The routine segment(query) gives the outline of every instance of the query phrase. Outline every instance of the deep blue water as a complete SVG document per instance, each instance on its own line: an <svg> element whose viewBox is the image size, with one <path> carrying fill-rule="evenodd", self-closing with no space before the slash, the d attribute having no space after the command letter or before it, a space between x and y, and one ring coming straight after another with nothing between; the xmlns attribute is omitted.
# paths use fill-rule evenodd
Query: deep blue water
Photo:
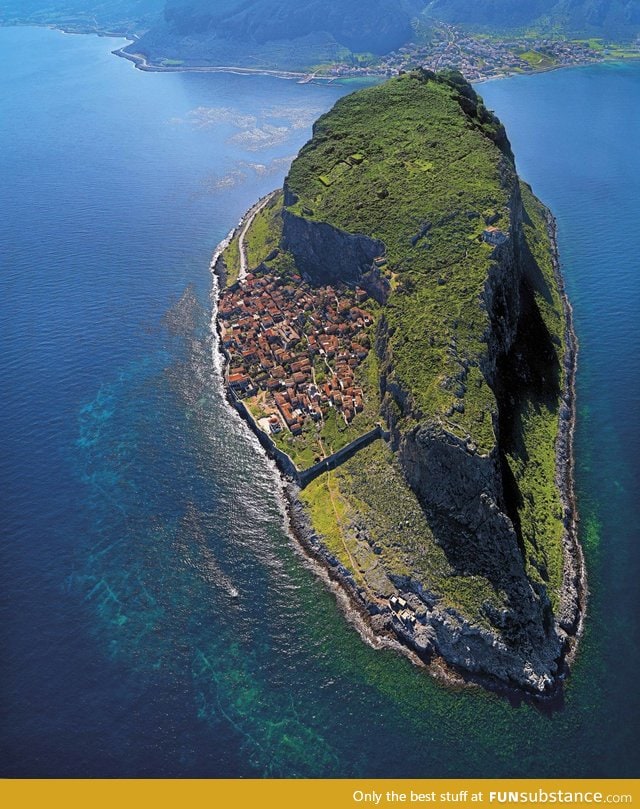
<svg viewBox="0 0 640 809"><path fill-rule="evenodd" d="M561 710L550 716L481 692L448 691L391 651L373 650L362 641L332 594L305 564L287 534L272 466L223 400L212 355L209 259L214 247L256 197L281 183L289 161L308 136L313 119L349 89L234 76L142 73L110 54L117 41L26 28L0 30L0 226L2 365L1 453L2 535L0 618L1 774L15 776L621 776L638 774L636 667L638 663L639 386L637 313L640 294L637 253L640 170L640 66L586 68L487 84L480 89L507 124L521 172L558 216L562 257L580 339L578 485L592 591L587 634Z"/></svg>

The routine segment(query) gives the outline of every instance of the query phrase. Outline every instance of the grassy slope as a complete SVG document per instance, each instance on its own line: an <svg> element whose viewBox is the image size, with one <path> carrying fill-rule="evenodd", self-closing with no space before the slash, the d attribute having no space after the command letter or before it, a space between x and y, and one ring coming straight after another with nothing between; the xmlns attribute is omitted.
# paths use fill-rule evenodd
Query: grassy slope
<svg viewBox="0 0 640 809"><path fill-rule="evenodd" d="M481 338L489 323L478 302L490 263L491 248L477 239L485 226L485 215L500 213L499 227L508 230L507 193L500 181L500 154L493 143L462 114L449 84L425 83L408 74L395 81L341 99L330 113L316 122L315 136L292 166L288 184L300 198L293 211L313 210L313 217L352 232L364 233L384 240L391 270L398 275L398 288L385 309L385 316L395 335L391 340L396 375L413 395L416 410L442 416L456 403L454 378L461 368L451 348L454 340L457 354L475 364L487 349ZM472 368L471 393L464 398L465 412L448 421L452 431L470 434L479 446L490 448L494 443L491 414L495 406L493 395L478 373ZM364 155L364 160L344 169L353 153ZM332 181L328 188L320 178L329 176ZM412 243L426 229L425 235Z"/></svg>
<svg viewBox="0 0 640 809"><path fill-rule="evenodd" d="M282 230L282 194L279 194L255 216L245 237L245 246L248 266L251 270L259 265L279 243ZM239 239L240 228L238 228L223 255L227 271L226 286L232 286L238 279L240 268Z"/></svg>
<svg viewBox="0 0 640 809"><path fill-rule="evenodd" d="M496 410L495 398L475 364L487 348L481 339L488 322L478 302L490 261L491 249L476 238L485 226L485 217L500 213L499 227L508 229L507 192L500 180L500 155L496 147L461 114L449 86L430 83L426 86L407 75L399 80L345 99L316 125L315 136L292 167L288 183L299 199L293 210L353 232L363 232L384 240L397 284L384 312L393 334L390 343L395 375L411 393L415 404L425 415L438 414L455 433L469 433L480 447L491 447L495 441L491 419ZM351 459L330 477L318 479L301 494L319 531L327 536L330 548L351 569L359 546L355 526L364 526L380 552L377 558L388 573L401 575L411 572L446 603L457 608L473 622L487 623L481 604L488 601L500 609L504 598L485 578L454 575L441 548L437 545L416 499L384 444L376 444ZM524 389L513 406L517 428L510 439L507 458L521 494L519 513L528 573L533 579L545 582L555 607L562 579L561 504L554 478L558 399L556 388L543 396ZM534 298L562 366L564 321L560 296L554 277L544 209L526 187L521 188L527 217L523 233L543 279ZM445 415L455 401L449 380L460 370L456 357L471 361L463 414ZM428 224L426 235L412 245L412 238ZM364 155L364 161L349 160L352 154Z"/></svg>
<svg viewBox="0 0 640 809"><path fill-rule="evenodd" d="M442 549L435 541L416 496L406 483L390 449L382 442L375 442L334 471L312 482L301 493L300 497L309 509L314 526L323 536L330 551L349 569L354 571L359 582L368 584L371 591L381 596L387 596L394 592L393 577L411 575L447 606L454 607L473 622L486 625L488 620L479 607L485 601L499 609L504 606L503 597L483 577L455 575Z"/></svg>
<svg viewBox="0 0 640 809"><path fill-rule="evenodd" d="M226 286L231 286L238 280L240 269L239 240L238 233L236 233L222 255L227 269L226 278Z"/></svg>
<svg viewBox="0 0 640 809"><path fill-rule="evenodd" d="M385 240L395 289L383 312L393 334L390 341L395 373L425 415L438 414L455 433L470 433L478 445L490 447L495 442L491 419L496 409L496 399L474 364L486 349L481 337L488 323L478 300L490 262L491 248L476 239L489 215L500 214L499 226L508 229L507 193L500 180L500 155L495 145L462 115L450 86L431 83L425 85L406 75L398 81L344 99L316 125L315 136L292 166L288 184L300 196L295 211L354 232L364 232ZM455 575L392 454L383 442L375 442L336 470L312 482L301 494L315 525L334 554L372 592L384 596L394 589L388 576L412 574L447 605L455 607L473 623L488 623L481 604L488 602L498 609L505 605L504 596L482 577ZM507 449L507 459L522 495L519 514L529 576L545 583L555 606L562 578L560 499L554 482L558 392L534 397L524 389L514 404L516 429ZM522 191L526 213L525 238L542 277L534 300L553 339L561 368L564 322L561 301L554 277L543 208L524 185ZM280 231L279 204L258 216L246 239L253 264L269 252ZM444 415L455 399L449 380L460 369L456 357L471 360L464 414ZM374 404L368 418L376 419L378 363L373 351L361 369ZM314 459L315 449L308 435L285 447L302 467ZM334 450L351 438L328 425L324 441ZM292 257L282 253L272 264L274 271L288 271ZM413 246L412 238L428 224L426 235Z"/></svg>
<svg viewBox="0 0 640 809"><path fill-rule="evenodd" d="M557 390L533 396L528 390L516 405L516 415L522 426L518 442L513 442L508 453L508 462L515 476L522 498L519 514L527 558L528 575L534 580L546 582L553 608L557 607L563 572L561 505L560 495L555 482L555 443L558 431L558 399ZM526 185L522 184L523 203L528 219L524 226L526 241L540 271L541 278L535 286L535 301L545 325L551 335L559 369L563 369L565 321L561 297L554 275L544 209ZM565 379L561 376L558 382L561 388Z"/></svg>
<svg viewBox="0 0 640 809"><path fill-rule="evenodd" d="M247 261L249 268L256 268L269 254L273 249L278 247L282 231L282 208L283 194L277 194L272 201L263 208L254 218L245 238Z"/></svg>
<svg viewBox="0 0 640 809"><path fill-rule="evenodd" d="M530 66L534 69L547 69L553 67L557 61L546 54L532 50L528 50L521 52L517 52L517 55L522 59L529 63Z"/></svg>

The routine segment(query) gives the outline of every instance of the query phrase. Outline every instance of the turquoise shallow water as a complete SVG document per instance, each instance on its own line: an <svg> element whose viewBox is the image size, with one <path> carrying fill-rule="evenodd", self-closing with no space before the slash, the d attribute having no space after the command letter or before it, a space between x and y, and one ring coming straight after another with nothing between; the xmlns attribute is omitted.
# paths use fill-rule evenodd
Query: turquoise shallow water
<svg viewBox="0 0 640 809"><path fill-rule="evenodd" d="M561 250L581 344L579 383L578 486L592 591L587 634L561 710L548 714L480 692L446 690L393 652L374 650L362 641L333 595L305 564L288 535L272 467L222 397L212 352L209 258L214 247L256 197L280 184L290 159L309 135L311 121L350 88L294 84L267 78L141 73L109 53L119 42L34 29L0 29L2 67L0 128L2 305L2 557L1 772L8 775L341 776L638 775L635 670L638 660L638 330L638 112L640 67L592 68L486 84L480 89L508 126L521 171L558 216Z"/></svg>

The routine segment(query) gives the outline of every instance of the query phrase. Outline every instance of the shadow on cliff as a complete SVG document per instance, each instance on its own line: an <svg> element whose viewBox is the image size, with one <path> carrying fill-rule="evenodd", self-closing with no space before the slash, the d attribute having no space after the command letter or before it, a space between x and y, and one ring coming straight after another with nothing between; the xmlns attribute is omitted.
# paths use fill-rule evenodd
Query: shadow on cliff
<svg viewBox="0 0 640 809"><path fill-rule="evenodd" d="M561 394L562 374L557 350L562 341L550 332L543 318L536 297L536 293L550 303L554 301L549 286L540 268L525 242L521 254L525 271L520 290L521 308L516 338L509 352L500 357L497 364L496 383L493 387L498 406L498 435L505 493L505 507L515 526L519 527L518 513L524 503L506 456L511 456L526 463L530 460L525 441L525 425L523 419L526 409L531 408L538 412L544 409L556 415Z"/></svg>
<svg viewBox="0 0 640 809"><path fill-rule="evenodd" d="M483 611L508 645L526 655L528 649L539 648L553 633L554 619L546 588L549 578L543 555L538 554L534 536L527 537L536 552L536 565L544 584L533 582L527 577L526 547L520 516L526 504L513 471L514 462L530 462L525 439L527 413L545 410L557 415L561 388L561 370L557 350L558 341L546 326L536 296L552 301L551 291L530 250L525 246L522 256L524 271L520 289L520 311L515 339L508 352L499 357L493 387L498 406L497 430L497 460L502 491L497 505L503 516L496 518L495 511L487 510L482 491L463 505L464 519L452 511L434 510L423 504L433 536L443 549L454 575L484 577L500 595L501 607L497 607L488 600L483 605ZM474 513L478 514L478 524L470 523L468 516ZM487 532L489 519L492 528Z"/></svg>

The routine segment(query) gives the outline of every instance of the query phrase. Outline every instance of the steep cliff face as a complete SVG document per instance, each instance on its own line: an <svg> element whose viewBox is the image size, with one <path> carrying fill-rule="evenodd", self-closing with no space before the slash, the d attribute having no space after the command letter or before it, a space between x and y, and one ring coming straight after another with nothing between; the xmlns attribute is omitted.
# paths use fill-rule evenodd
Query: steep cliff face
<svg viewBox="0 0 640 809"><path fill-rule="evenodd" d="M543 692L552 688L562 648L562 637L555 626L550 602L544 587L537 587L527 576L525 555L517 529L511 520L499 440L489 454L479 454L468 442L452 434L436 422L425 420L403 435L399 444L398 457L406 478L422 505L434 536L444 550L453 570L460 574L480 576L506 595L503 605L497 609L489 603L478 605L490 623L490 628L471 627L465 616L452 609L432 608L429 621L436 631L438 651L450 662L473 672L496 675L508 682ZM409 577L405 583L407 589L420 592L420 582Z"/></svg>
<svg viewBox="0 0 640 809"><path fill-rule="evenodd" d="M293 255L300 270L314 283L321 283L341 281L353 285L361 281L362 277L370 271L373 260L384 252L384 244L379 240L373 239L361 234L351 234L329 224L306 219L303 215L297 215L285 209L283 213L283 226L282 247Z"/></svg>
<svg viewBox="0 0 640 809"><path fill-rule="evenodd" d="M454 609L441 609L433 598L428 622L435 631L435 647L449 662L473 673L489 674L541 693L553 688L562 649L563 631L556 625L547 591L529 580L509 467L505 462L505 442L501 433L501 406L509 408L498 397L490 413L495 441L489 449L480 450L469 435L461 437L451 430L446 419L414 412L411 393L393 373L393 353L383 336L376 347L388 370L382 377L383 390L392 397L405 422L414 421L409 429L394 429L397 456L406 479L422 504L434 535L455 571L482 577L507 595L504 606L497 610L487 603L480 605L492 628L473 627ZM486 349L477 361L484 377L494 392L504 387L505 381L501 376L523 328L526 332L529 314L525 307L527 275L522 227L523 211L519 185L510 176L511 196L509 205L510 239L494 249L480 301L489 316L484 336ZM526 367L529 353L539 351L541 344L519 345L520 361ZM410 577L403 584L406 589L424 595L420 582ZM456 379L463 388L468 377L464 362Z"/></svg>
<svg viewBox="0 0 640 809"><path fill-rule="evenodd" d="M539 693L549 693L558 681L568 636L577 631L581 592L567 488L561 479L562 464L569 462L570 376L571 338L545 210L518 178L504 128L458 75L436 76L422 71L343 99L314 129L314 137L295 161L285 187L282 247L292 255L298 268L314 281L366 285L375 258L383 289L375 343L381 400L395 461L419 505L425 526L422 546L400 532L379 559L397 590L421 600L417 613L434 650L455 666ZM370 536L366 517L356 519L358 536ZM346 503L357 485L345 480Z"/></svg>
<svg viewBox="0 0 640 809"><path fill-rule="evenodd" d="M491 419L493 442L479 449L470 433L462 436L452 429L451 422L464 402L470 367L469 358L460 358L460 370L456 376L459 398L450 415L415 413L410 402L410 390L397 399L397 390L402 387L402 380L394 380L392 348L389 360L392 371L385 373L384 384L396 398L406 420L415 422L407 429L397 431L398 456L406 477L434 522L440 527L441 541L448 546L457 566L472 565L493 581L499 581L502 572L509 571L509 576L524 576L522 554L508 508L505 490L500 430L499 401L492 401L486 416ZM480 299L488 317L483 336L484 349L474 360L491 390L495 392L500 361L509 354L516 339L521 318L521 290L524 274L521 261L522 225L522 205L518 185L510 172L508 178L511 192L509 204L510 234L505 243L494 248ZM517 603L517 609L534 608L525 586Z"/></svg>

